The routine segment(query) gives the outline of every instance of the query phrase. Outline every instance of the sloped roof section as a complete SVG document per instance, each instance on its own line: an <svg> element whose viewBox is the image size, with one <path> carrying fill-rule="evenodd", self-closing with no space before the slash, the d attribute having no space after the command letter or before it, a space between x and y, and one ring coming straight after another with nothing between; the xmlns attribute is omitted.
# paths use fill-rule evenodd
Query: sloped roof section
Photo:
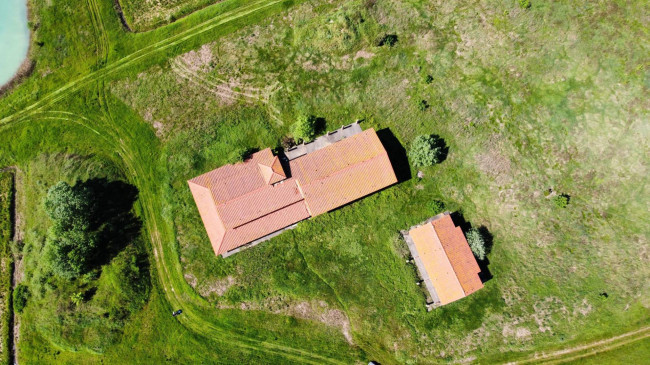
<svg viewBox="0 0 650 365"><path fill-rule="evenodd" d="M321 149L290 161L292 177L297 180L306 200L310 212L314 216L333 210L393 184L397 182L389 157L373 128L367 130Z"/></svg>
<svg viewBox="0 0 650 365"><path fill-rule="evenodd" d="M266 183L271 185L283 180L286 179L286 175L283 169L279 159L276 155L270 164L257 163L263 177Z"/></svg>
<svg viewBox="0 0 650 365"><path fill-rule="evenodd" d="M444 215L443 217L432 222L434 228L436 232L463 289L466 296L482 288L483 285L478 275L480 269L477 263L466 239L460 227L455 226L450 215Z"/></svg>
<svg viewBox="0 0 650 365"><path fill-rule="evenodd" d="M251 158L241 163L226 165L194 178L188 181L194 184L208 188L212 193L215 204L221 204L268 185L259 169L259 164L270 166L273 161L273 156L270 149L266 149L253 154Z"/></svg>
<svg viewBox="0 0 650 365"><path fill-rule="evenodd" d="M217 254L221 254L241 246L303 220L310 217L303 200L290 205L231 230L227 231L225 237L223 245Z"/></svg>
<svg viewBox="0 0 650 365"><path fill-rule="evenodd" d="M292 179L276 186L266 186L220 205L216 208L226 228L236 228L246 223L267 215L287 206L304 200L296 184L295 180Z"/></svg>

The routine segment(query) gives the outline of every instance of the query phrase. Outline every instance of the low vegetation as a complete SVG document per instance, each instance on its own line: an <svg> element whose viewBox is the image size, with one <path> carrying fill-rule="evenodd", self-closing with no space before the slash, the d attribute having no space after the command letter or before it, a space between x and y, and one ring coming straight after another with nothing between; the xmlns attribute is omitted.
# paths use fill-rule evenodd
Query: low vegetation
<svg viewBox="0 0 650 365"><path fill-rule="evenodd" d="M294 140L299 141L297 142L303 141L308 142L312 140L316 137L316 117L312 115L300 115L297 119L293 126L293 132L292 132Z"/></svg>
<svg viewBox="0 0 650 365"><path fill-rule="evenodd" d="M465 233L469 245L472 251L476 258L480 260L484 260L486 256L486 247L485 240L480 231L476 228L472 228Z"/></svg>
<svg viewBox="0 0 650 365"><path fill-rule="evenodd" d="M24 192L30 197L28 218L39 217L44 224L26 233L25 244L20 253L24 261L24 278L14 291L14 310L20 314L28 333L34 331L58 347L72 351L86 350L92 353L101 353L122 340L124 327L130 317L140 311L146 303L149 295L149 277L146 256L139 238L140 222L133 214L132 207L137 197L137 189L118 180L110 180L112 168L99 160L78 158L73 161L81 165L67 172L65 166L56 165L65 159L61 156L52 156L41 160L32 167L47 165L50 171L47 176L65 178L61 181L51 181L52 186L31 185L31 168L26 170L26 186ZM102 171L98 178L90 178L97 170ZM86 170L86 177L77 173L77 169Z"/></svg>
<svg viewBox="0 0 650 365"><path fill-rule="evenodd" d="M568 205L570 200L570 196L566 194L561 194L554 196L552 199L553 204L557 207L560 208L566 208Z"/></svg>
<svg viewBox="0 0 650 365"><path fill-rule="evenodd" d="M13 329L11 325L12 311L12 286L13 262L10 247L13 236L14 176L12 172L4 172L0 171L0 360L4 363L9 363L12 356L10 345L10 336L13 336Z"/></svg>
<svg viewBox="0 0 650 365"><path fill-rule="evenodd" d="M160 0L152 1L130 0L119 0L125 18L130 28L134 31L138 32L145 31L171 23L197 10L212 4L220 2L222 0Z"/></svg>

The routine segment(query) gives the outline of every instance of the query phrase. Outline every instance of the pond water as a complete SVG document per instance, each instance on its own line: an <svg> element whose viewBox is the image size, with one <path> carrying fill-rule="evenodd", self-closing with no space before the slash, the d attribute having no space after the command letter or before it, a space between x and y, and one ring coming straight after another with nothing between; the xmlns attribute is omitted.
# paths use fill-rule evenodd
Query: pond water
<svg viewBox="0 0 650 365"><path fill-rule="evenodd" d="M0 87L12 79L27 55L30 36L27 21L27 9L26 0L0 0Z"/></svg>

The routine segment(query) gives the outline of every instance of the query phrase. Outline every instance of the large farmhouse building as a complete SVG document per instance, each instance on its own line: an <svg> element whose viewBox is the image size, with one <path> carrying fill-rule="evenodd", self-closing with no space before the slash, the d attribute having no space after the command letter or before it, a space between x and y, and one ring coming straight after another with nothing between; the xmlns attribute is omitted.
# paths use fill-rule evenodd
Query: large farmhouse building
<svg viewBox="0 0 650 365"><path fill-rule="evenodd" d="M479 277L480 269L477 263L461 228L455 225L449 213L447 212L432 218L420 225L413 227L407 232L403 231L403 234L421 277L431 298L431 302L435 306L447 304L469 295L483 287L482 281Z"/></svg>
<svg viewBox="0 0 650 365"><path fill-rule="evenodd" d="M224 166L187 181L192 193L215 253L225 257L240 250L268 239L303 220L335 209L393 184L397 182L390 160L374 129L362 130L357 122L321 137L312 142L289 149L282 158L274 156L270 148L254 153L247 161Z"/></svg>

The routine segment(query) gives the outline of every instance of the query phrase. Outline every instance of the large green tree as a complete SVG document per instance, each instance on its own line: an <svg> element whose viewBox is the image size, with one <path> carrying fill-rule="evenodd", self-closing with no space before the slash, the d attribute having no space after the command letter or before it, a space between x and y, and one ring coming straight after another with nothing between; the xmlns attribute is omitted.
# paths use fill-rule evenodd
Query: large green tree
<svg viewBox="0 0 650 365"><path fill-rule="evenodd" d="M72 186L62 181L51 187L48 191L45 201L45 210L53 223L47 238L48 257L54 273L61 277L71 279L76 277L87 271L93 255L98 245L98 233L92 229L92 218L95 210L92 191L87 185L79 184Z"/></svg>

